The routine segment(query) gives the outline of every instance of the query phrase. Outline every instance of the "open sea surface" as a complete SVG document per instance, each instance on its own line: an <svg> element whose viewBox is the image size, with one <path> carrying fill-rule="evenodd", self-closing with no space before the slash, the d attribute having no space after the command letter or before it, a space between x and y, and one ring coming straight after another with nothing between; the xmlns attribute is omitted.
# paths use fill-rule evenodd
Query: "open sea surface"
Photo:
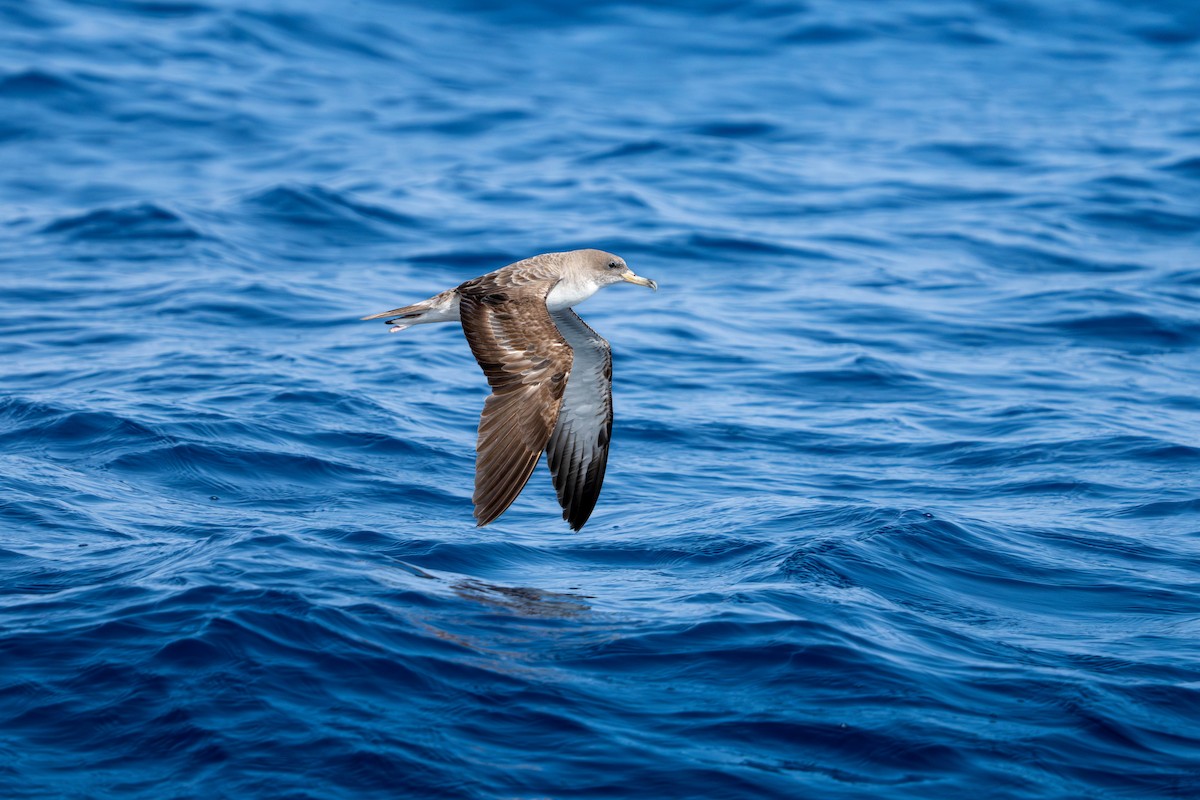
<svg viewBox="0 0 1200 800"><path fill-rule="evenodd" d="M748 798L1059 799L1200 797L1200 4L1106 0L700 0L691 4L470 0L433 4L361 0L0 0L0 798ZM614 345L616 422L607 483L592 521L576 535L563 524L545 466L499 523L476 530L470 513L476 424L487 386L456 326L421 327L396 335L357 317L412 302L529 254L581 247L611 249L662 288L611 287L579 310Z"/></svg>

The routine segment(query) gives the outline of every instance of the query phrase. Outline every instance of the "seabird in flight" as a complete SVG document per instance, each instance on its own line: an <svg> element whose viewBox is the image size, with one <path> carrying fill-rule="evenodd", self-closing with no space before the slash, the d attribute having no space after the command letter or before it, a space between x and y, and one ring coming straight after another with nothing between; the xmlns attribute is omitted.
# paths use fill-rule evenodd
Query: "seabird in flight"
<svg viewBox="0 0 1200 800"><path fill-rule="evenodd" d="M655 281L635 275L620 257L595 249L535 255L468 281L419 303L369 316L363 320L385 319L393 333L418 324L460 321L470 347L493 390L483 408L478 431L474 503L477 526L487 525L502 515L522 491L544 450L565 521L576 531L585 524L596 505L605 472L613 417L611 397L611 356L609 344L571 310L604 286L624 281L657 289Z"/></svg>

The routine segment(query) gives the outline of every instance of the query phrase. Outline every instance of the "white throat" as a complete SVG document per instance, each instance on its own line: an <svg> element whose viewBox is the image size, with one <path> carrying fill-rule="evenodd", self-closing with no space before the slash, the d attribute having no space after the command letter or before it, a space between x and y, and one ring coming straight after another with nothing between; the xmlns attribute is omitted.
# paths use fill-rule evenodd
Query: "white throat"
<svg viewBox="0 0 1200 800"><path fill-rule="evenodd" d="M555 285L548 294L546 302L548 310L554 312L575 306L592 296L601 287L597 284L586 280L577 282L569 278L565 278Z"/></svg>

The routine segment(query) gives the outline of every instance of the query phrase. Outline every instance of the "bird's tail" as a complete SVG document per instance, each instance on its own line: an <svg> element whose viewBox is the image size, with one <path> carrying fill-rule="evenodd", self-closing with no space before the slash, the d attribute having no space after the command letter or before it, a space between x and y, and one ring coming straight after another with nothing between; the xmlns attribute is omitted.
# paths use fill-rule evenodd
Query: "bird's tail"
<svg viewBox="0 0 1200 800"><path fill-rule="evenodd" d="M453 289L418 303L363 317L362 320L385 319L386 324L390 325L389 332L399 332L417 324L441 322L458 319L457 299Z"/></svg>
<svg viewBox="0 0 1200 800"><path fill-rule="evenodd" d="M389 332L399 332L415 324L415 319L423 314L422 303L403 307L360 318L364 321L374 320L384 318L390 318L385 320L386 324L390 325Z"/></svg>

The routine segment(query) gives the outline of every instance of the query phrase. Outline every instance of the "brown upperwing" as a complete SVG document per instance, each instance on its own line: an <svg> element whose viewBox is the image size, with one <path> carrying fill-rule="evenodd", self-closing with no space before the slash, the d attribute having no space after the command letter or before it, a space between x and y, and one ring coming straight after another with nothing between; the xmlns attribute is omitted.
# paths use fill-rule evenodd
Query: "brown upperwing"
<svg viewBox="0 0 1200 800"><path fill-rule="evenodd" d="M572 349L560 333L546 307L546 297L556 280L552 278L523 279L516 275L497 272L459 286L461 322L466 338L492 389L481 415L478 433L474 501L477 526L485 526L503 514L524 488L555 427L573 360Z"/></svg>

